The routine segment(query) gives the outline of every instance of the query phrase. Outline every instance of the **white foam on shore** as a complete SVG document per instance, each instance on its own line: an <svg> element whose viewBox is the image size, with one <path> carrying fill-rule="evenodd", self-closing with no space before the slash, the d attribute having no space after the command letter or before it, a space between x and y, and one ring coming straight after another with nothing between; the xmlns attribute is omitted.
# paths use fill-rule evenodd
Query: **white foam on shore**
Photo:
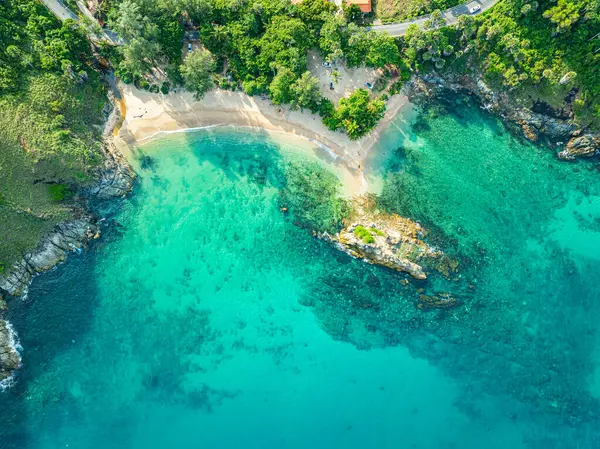
<svg viewBox="0 0 600 449"><path fill-rule="evenodd" d="M8 321L4 321L5 325L8 330L8 335L9 347L18 355L19 359L19 366L22 360L21 355L23 348L20 343L16 332L13 327ZM0 381L0 391L4 391L9 389L15 385L16 383L15 373L13 371L13 374L4 380Z"/></svg>
<svg viewBox="0 0 600 449"><path fill-rule="evenodd" d="M339 164L341 161L344 168L345 174L341 172L335 172L343 185L346 185L344 179L349 174L354 172L352 166L354 161L348 161L344 156L316 138L310 137L300 134L293 133L283 130L271 129L258 125L241 125L229 123L222 123L205 126L185 128L170 130L159 131L151 135L137 141L138 145L147 143L152 139L172 134L189 133L219 128L229 128L235 131L249 129L255 132L262 132L272 137L275 142L283 146L287 144L306 151L310 151L326 164ZM352 184L356 183L355 189L342 195L350 197L356 194L365 193L368 189L368 182L359 166L360 180L355 173L351 175L355 180ZM296 139L295 145L288 139ZM278 136L285 136L287 139L282 139ZM301 145L302 142L309 145ZM323 154L318 154L320 150Z"/></svg>
<svg viewBox="0 0 600 449"><path fill-rule="evenodd" d="M333 158L332 159L336 160L340 158L341 156L339 155L332 149L330 147L315 139L307 138L308 141L316 145L318 148L323 150L328 153L328 155Z"/></svg>
<svg viewBox="0 0 600 449"><path fill-rule="evenodd" d="M218 128L223 128L228 127L234 129L238 129L242 128L246 129L250 129L254 131L263 131L269 134L281 134L294 137L308 142L325 151L332 159L337 160L342 157L342 156L335 152L333 149L317 139L308 137L298 134L290 133L286 131L272 130L261 126L249 125L238 125L234 124L220 123L221 124L216 124L197 127L184 128L173 130L162 130L141 139L137 141L138 144L165 135L194 132Z"/></svg>
<svg viewBox="0 0 600 449"><path fill-rule="evenodd" d="M183 128L174 130L162 130L145 137L137 141L137 143L141 143L163 135L175 134L180 133L194 132L224 126L229 126L226 123L220 124L209 125L198 127Z"/></svg>

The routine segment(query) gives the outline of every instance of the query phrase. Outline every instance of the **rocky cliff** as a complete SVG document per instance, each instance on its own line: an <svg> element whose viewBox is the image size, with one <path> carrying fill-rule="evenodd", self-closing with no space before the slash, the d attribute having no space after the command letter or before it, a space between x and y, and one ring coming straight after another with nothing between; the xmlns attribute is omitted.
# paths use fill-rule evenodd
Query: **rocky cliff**
<svg viewBox="0 0 600 449"><path fill-rule="evenodd" d="M37 247L26 254L0 277L0 299L3 292L15 297L25 295L29 285L34 276L50 269L64 261L69 253L86 248L89 242L100 237L95 217L88 211L90 200L101 200L122 197L132 190L135 174L129 165L115 147L110 137L111 128L104 132L106 137L103 149L103 165L97 169L95 182L90 186L82 188L78 194L74 209L76 218L56 225L53 231L42 238ZM9 382L11 373L20 366L20 358L16 348L16 335L8 323L1 318L6 308L6 302L1 298L0 303L0 384L5 385ZM114 116L119 114L118 108L110 106L107 111L107 122L115 123Z"/></svg>
<svg viewBox="0 0 600 449"><path fill-rule="evenodd" d="M420 77L414 76L406 86L407 93L412 100L417 102L436 98L447 90L458 93L466 93L472 95L481 105L486 110L501 117L508 126L521 133L527 139L533 142L543 142L557 149L557 156L565 160L573 160L580 157L588 158L600 155L600 135L583 129L576 123L568 104L563 109L558 109L540 101L530 101L526 104L512 98L505 92L494 91L485 82L482 77L475 74L467 76L461 76L451 73L440 75L427 74Z"/></svg>

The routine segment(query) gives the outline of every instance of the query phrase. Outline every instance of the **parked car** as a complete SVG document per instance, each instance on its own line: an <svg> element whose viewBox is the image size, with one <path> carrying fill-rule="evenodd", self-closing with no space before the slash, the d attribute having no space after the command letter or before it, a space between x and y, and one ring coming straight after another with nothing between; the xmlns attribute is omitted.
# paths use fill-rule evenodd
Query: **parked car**
<svg viewBox="0 0 600 449"><path fill-rule="evenodd" d="M324 67L329 67L327 68L331 67L331 63L327 62L323 62L322 65Z"/></svg>
<svg viewBox="0 0 600 449"><path fill-rule="evenodd" d="M365 85L368 89L373 89L373 85L369 82L365 82L364 86Z"/></svg>
<svg viewBox="0 0 600 449"><path fill-rule="evenodd" d="M474 14L481 10L481 5L475 5L469 9L469 12L472 14Z"/></svg>
<svg viewBox="0 0 600 449"><path fill-rule="evenodd" d="M330 82L329 86L330 90L334 90L334 86L333 82Z"/></svg>
<svg viewBox="0 0 600 449"><path fill-rule="evenodd" d="M193 49L192 43L188 43L187 50L188 48L188 53L191 53Z"/></svg>

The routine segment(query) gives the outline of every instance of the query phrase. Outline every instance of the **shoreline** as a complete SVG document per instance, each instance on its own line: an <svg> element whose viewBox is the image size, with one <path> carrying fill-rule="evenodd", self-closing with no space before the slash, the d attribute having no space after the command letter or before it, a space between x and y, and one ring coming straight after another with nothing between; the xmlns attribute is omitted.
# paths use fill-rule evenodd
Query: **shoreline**
<svg viewBox="0 0 600 449"><path fill-rule="evenodd" d="M201 100L195 100L191 92L172 92L167 95L142 91L132 86L120 83L119 87L125 104L125 117L116 137L120 141L119 150L130 156L132 147L142 145L153 138L166 134L195 131L219 127L250 128L267 132L277 141L292 136L302 146L301 141L328 153L343 166L344 187L352 194L364 193L367 187L364 167L369 151L379 140L380 134L404 107L410 104L406 95L395 95L388 101L385 115L376 128L366 136L356 141L351 140L344 133L327 129L318 114L291 110L286 106L273 105L269 99L248 96L244 93L216 89L208 92Z"/></svg>

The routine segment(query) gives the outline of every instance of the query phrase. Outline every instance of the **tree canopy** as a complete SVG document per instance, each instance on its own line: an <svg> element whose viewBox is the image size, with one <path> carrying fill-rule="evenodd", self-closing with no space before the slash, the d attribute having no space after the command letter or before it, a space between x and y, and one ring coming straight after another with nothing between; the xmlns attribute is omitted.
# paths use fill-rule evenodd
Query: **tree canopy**
<svg viewBox="0 0 600 449"><path fill-rule="evenodd" d="M195 94L196 99L202 98L207 91L213 86L213 76L216 66L216 62L214 56L208 51L203 49L201 50L195 50L186 57L181 67L181 71L184 78L186 87Z"/></svg>

